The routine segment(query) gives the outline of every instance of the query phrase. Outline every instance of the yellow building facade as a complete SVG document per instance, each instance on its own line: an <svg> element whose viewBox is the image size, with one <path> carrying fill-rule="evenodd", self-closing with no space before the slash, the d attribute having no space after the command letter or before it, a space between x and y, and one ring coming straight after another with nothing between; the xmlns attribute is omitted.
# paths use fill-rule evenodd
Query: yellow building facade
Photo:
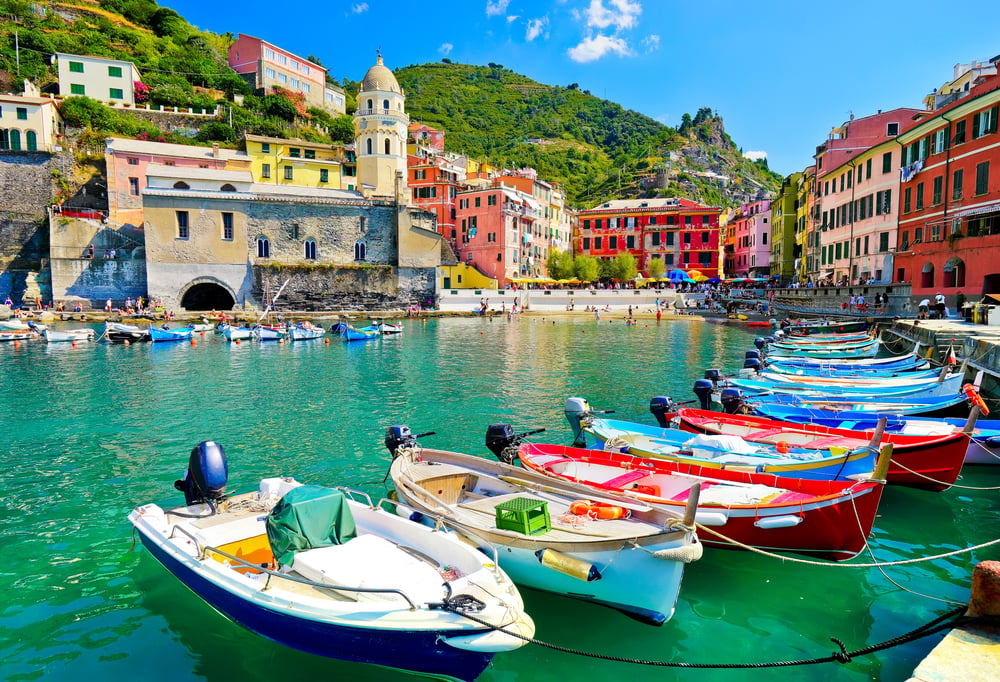
<svg viewBox="0 0 1000 682"><path fill-rule="evenodd" d="M255 182L280 186L297 186L351 190L357 189L354 177L345 171L347 158L344 147L295 139L286 139L252 135L246 135L246 150L251 162L251 172Z"/></svg>

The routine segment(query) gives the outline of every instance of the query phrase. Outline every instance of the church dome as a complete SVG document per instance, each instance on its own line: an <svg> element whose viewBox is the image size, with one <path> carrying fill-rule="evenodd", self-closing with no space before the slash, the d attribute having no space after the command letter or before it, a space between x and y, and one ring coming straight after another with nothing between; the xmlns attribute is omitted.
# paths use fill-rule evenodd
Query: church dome
<svg viewBox="0 0 1000 682"><path fill-rule="evenodd" d="M369 68L364 77L361 89L363 91L385 91L399 93L401 94L401 89L395 77L389 68L385 67L381 55L378 55L376 64Z"/></svg>

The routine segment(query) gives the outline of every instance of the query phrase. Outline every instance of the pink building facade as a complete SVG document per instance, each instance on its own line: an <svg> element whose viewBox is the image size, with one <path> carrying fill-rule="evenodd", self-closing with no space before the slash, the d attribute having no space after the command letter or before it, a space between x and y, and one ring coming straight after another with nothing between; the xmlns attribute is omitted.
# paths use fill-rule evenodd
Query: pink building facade
<svg viewBox="0 0 1000 682"><path fill-rule="evenodd" d="M229 65L255 89L269 90L275 86L303 95L307 106L335 109L332 102L327 102L325 97L326 79L326 72L325 68L258 38L239 33L236 40L229 48Z"/></svg>
<svg viewBox="0 0 1000 682"><path fill-rule="evenodd" d="M741 206L730 223L733 236L733 253L731 258L726 259L732 263L732 271L724 273L728 276L743 277L753 276L768 277L770 265L770 200L766 199Z"/></svg>
<svg viewBox="0 0 1000 682"><path fill-rule="evenodd" d="M251 171L250 157L244 152L225 149L172 144L116 138L109 138L106 143L105 157L107 166L109 218L110 225L130 224L141 227L144 223L142 193L147 184L147 167L151 164L184 168Z"/></svg>

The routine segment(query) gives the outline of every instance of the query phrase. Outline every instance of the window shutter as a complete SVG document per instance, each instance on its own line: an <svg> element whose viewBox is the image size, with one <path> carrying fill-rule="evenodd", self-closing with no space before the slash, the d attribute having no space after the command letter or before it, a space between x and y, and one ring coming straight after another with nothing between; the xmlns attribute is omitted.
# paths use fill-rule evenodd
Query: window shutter
<svg viewBox="0 0 1000 682"><path fill-rule="evenodd" d="M972 137L974 138L979 137L979 125L981 114L977 113L973 115L972 132Z"/></svg>
<svg viewBox="0 0 1000 682"><path fill-rule="evenodd" d="M993 107L990 111L989 129L985 132L989 133L993 133L997 132L997 125L998 113L1000 113L1000 105Z"/></svg>

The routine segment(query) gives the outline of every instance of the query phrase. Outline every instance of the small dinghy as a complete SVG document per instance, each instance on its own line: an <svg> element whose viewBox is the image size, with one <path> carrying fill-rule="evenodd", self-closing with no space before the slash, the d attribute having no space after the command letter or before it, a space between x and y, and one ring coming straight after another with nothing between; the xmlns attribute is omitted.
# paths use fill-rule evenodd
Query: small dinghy
<svg viewBox="0 0 1000 682"><path fill-rule="evenodd" d="M113 343L136 342L144 342L152 340L149 327L139 327L135 325L113 322L105 322L105 337Z"/></svg>
<svg viewBox="0 0 1000 682"><path fill-rule="evenodd" d="M296 341L311 340L325 337L325 331L321 326L315 325L307 321L293 324L288 330L292 341Z"/></svg>
<svg viewBox="0 0 1000 682"><path fill-rule="evenodd" d="M366 494L346 489L304 485L287 478L267 478L253 492L230 496L225 493L228 471L224 452L218 444L208 440L193 448L186 478L174 485L185 492L186 506L165 510L153 503L137 507L128 515L146 548L170 572L217 611L255 633L295 649L324 656L465 681L475 680L496 653L520 648L534 633L533 621L524 613L521 596L508 576L492 560L451 533L424 526L374 504Z"/></svg>
<svg viewBox="0 0 1000 682"><path fill-rule="evenodd" d="M252 339L253 331L250 327L238 327L228 324L220 325L220 330L225 339L229 341L244 340Z"/></svg>
<svg viewBox="0 0 1000 682"><path fill-rule="evenodd" d="M44 336L47 342L51 343L60 342L91 341L95 338L95 331L90 328L81 328L72 330L58 331L47 329L44 332Z"/></svg>

